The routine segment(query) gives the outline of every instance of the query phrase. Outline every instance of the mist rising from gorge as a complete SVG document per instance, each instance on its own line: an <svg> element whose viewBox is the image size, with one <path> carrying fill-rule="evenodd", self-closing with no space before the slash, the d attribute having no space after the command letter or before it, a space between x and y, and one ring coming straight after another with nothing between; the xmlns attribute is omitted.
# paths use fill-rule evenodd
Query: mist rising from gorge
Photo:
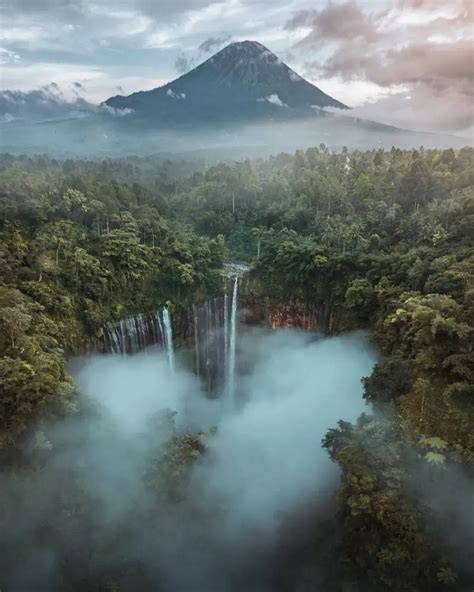
<svg viewBox="0 0 474 592"><path fill-rule="evenodd" d="M72 559L103 536L103 556L91 557L82 568L87 582L87 571L102 563L101 570L114 572L123 559L126 566L140 565L141 575L120 583L128 590L141 581L157 590L247 590L272 590L274 571L270 559L277 551L290 516L310 506L325 519L338 481L338 470L321 447L322 438L339 420L354 421L364 408L360 378L369 374L377 357L362 333L327 340L288 330L271 333L259 330L242 335L239 345L236 405L222 397L214 400L206 398L195 376L181 365L172 374L162 351L151 351L133 356L90 356L72 365L78 385L99 409L86 419L76 418L45 430L54 448L43 470L21 482L2 477L2 486L11 509L20 508L18 527L8 533L10 550L17 551L6 572L7 590L35 589L50 591L64 589L63 571L80 569ZM147 468L165 434L149 425L155 413L164 408L175 409L178 432L187 432L217 427L217 433L208 437L209 448L194 466L189 487L190 496L177 504L160 503L145 485ZM92 504L93 510L86 522L77 508L78 515L64 516L54 501L77 471L81 474L81 492Z"/></svg>

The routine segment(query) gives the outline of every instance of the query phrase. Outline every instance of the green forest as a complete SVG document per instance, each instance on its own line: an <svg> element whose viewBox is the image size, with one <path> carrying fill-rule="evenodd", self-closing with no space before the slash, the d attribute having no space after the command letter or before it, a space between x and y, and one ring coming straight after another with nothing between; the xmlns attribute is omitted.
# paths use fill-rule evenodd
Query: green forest
<svg viewBox="0 0 474 592"><path fill-rule="evenodd" d="M15 529L16 512L7 510L22 484L31 484L30 496L55 455L54 430L99 413L72 380L67 364L74 356L100 348L105 323L167 306L177 320L193 305L223 294L224 263L241 262L250 266L242 297L246 303L303 303L321 312L321 332L335 334L366 330L380 355L371 375L362 379L367 411L353 424L342 420L328 431L321 445L341 471L335 515L323 529L314 523L314 535L302 541L288 571L303 571L323 554L337 569L316 582L309 579L304 590L338 591L337 573L349 574L365 592L428 592L472 589L474 539L449 502L451 490L462 491L468 508L474 480L474 362L473 339L474 299L474 150L377 150L333 153L323 145L294 153L207 167L205 163L147 158L76 160L0 156L0 456L3 478L9 480L0 496L0 533ZM55 537L70 542L78 531L88 533L87 545L72 545L61 567L60 589L67 591L121 592L134 589L162 590L140 573L140 563L114 554L109 537L96 532L78 476L72 476L56 500L54 491L43 491L65 516ZM176 431L172 412L154 418L146 438L153 439L157 424L169 435L165 442L151 444L158 451L148 464L144 481L155 497L176 508L193 495L188 486L194 463L206 454L213 430L183 434ZM21 542L1 537L0 588L3 592L20 590L1 581L6 564L21 553ZM286 573L275 590L293 592ZM467 532L461 544L445 534L451 531ZM36 532L37 540L47 537L47 528ZM147 521L151 516L136 515L132 519Z"/></svg>

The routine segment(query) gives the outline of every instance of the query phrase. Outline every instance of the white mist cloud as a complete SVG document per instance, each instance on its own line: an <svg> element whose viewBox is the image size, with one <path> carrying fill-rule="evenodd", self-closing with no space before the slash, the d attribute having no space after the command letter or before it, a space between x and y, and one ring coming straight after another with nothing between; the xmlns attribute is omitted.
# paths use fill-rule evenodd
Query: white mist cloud
<svg viewBox="0 0 474 592"><path fill-rule="evenodd" d="M257 102L267 102L277 106L284 107L288 107L288 105L283 102L279 97L277 94L272 94L268 96L263 98L256 98Z"/></svg>
<svg viewBox="0 0 474 592"><path fill-rule="evenodd" d="M209 458L200 468L212 492L228 500L227 526L231 537L238 536L238 527L257 529L262 536L271 536L279 526L282 514L301 504L310 496L326 495L333 485L337 472L320 444L327 430L341 419L352 421L364 410L360 377L370 374L376 356L363 335L313 341L306 335L290 331L282 331L271 335L251 334L242 339L240 364L244 367L252 364L249 374L240 379L239 393L246 401L240 410L224 417L220 423L218 433L212 443ZM203 478L198 470L196 478Z"/></svg>
<svg viewBox="0 0 474 592"><path fill-rule="evenodd" d="M129 566L138 565L147 589L233 592L238 591L272 592L272 572L281 568L277 560L284 530L291 529L295 519L310 521L312 538L318 532L318 521L330 517L339 472L320 445L323 437L339 420L354 421L365 408L360 378L369 375L377 356L363 333L322 340L290 329L273 332L252 329L239 337L237 401L206 398L196 377L187 370L188 353L178 351L176 373L170 372L164 351L158 349L134 356L91 356L75 361L70 368L81 388L100 409L94 413L58 422L48 432L54 446L41 469L13 479L0 473L3 512L0 518L9 538L0 565L9 568L1 574L12 589L42 589L54 591L65 588L59 574L67 556L71 573L79 569L81 581L93 581L96 573L132 574L127 589L137 588L137 574ZM160 409L175 409L178 430L187 433L217 426L217 433L209 438L209 450L194 464L186 500L169 506L146 487L144 478L150 461L156 460L157 444L166 436L164 427L150 421ZM58 512L57 500L65 488L72 513ZM435 500L441 509L451 507L440 494ZM291 531L291 540L297 543L303 526ZM90 557L99 544L100 554ZM74 485L76 473L83 476Z"/></svg>
<svg viewBox="0 0 474 592"><path fill-rule="evenodd" d="M169 88L166 93L168 97L178 100L183 100L186 98L186 94L184 93L178 93L174 92L171 88Z"/></svg>
<svg viewBox="0 0 474 592"><path fill-rule="evenodd" d="M135 110L128 108L119 109L121 108L114 108L104 103L99 106L98 111L105 113L114 117L121 117L132 114Z"/></svg>
<svg viewBox="0 0 474 592"><path fill-rule="evenodd" d="M5 49L0 47L0 65L3 65L11 63L16 63L20 61L20 56L16 52Z"/></svg>
<svg viewBox="0 0 474 592"><path fill-rule="evenodd" d="M139 432L143 430L149 418L160 409L171 408L181 411L181 400L188 394L199 390L197 382L191 374L186 373L172 374L169 369L165 354L156 352L144 353L133 357L107 356L94 356L84 360L84 365L75 378L81 390L100 404L107 412L119 429L124 432Z"/></svg>
<svg viewBox="0 0 474 592"><path fill-rule="evenodd" d="M311 501L314 505L327 504L337 484L338 471L320 445L326 431L341 419L352 421L365 409L360 378L369 374L377 357L362 333L345 337L315 340L313 336L289 330L272 333L257 330L242 336L238 350L239 375L236 404L223 398L211 400L204 396L195 376L178 365L177 373L171 374L164 354L154 351L132 357L94 357L87 360L76 376L81 388L103 406L124 438L145 429L146 423L158 409L168 407L177 411L177 424L180 430L217 428L217 434L211 438L209 451L194 468L186 521L182 523L181 510L168 515L166 544L160 552L164 562L160 567L167 576L170 590L186 589L191 585L226 591L232 589L228 580L236 565L245 570L254 560L253 554L271 548L288 515ZM119 500L112 502L122 509L124 502ZM202 541L198 549L194 540ZM137 475L136 468L127 472ZM261 581L258 590L265 590Z"/></svg>
<svg viewBox="0 0 474 592"><path fill-rule="evenodd" d="M133 113L132 109L126 108L122 109L114 108L104 104L98 106L88 100L88 93L86 87L81 82L73 81L69 86L61 87L55 82L37 89L25 92L20 90L10 90L0 91L0 121L7 122L17 120L36 122L61 119L78 118L97 113L114 117L121 117Z"/></svg>

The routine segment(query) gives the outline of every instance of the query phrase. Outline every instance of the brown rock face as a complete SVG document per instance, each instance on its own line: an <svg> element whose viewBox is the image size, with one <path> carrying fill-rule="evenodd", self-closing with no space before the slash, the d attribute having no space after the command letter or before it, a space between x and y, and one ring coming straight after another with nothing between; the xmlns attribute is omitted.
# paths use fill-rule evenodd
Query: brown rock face
<svg viewBox="0 0 474 592"><path fill-rule="evenodd" d="M247 324L266 324L274 329L281 328L297 327L307 331L314 332L318 331L332 335L337 332L337 315L331 310L324 306L320 306L312 304L308 304L301 301L281 302L272 302L268 301L263 305L248 305L242 316L241 321Z"/></svg>

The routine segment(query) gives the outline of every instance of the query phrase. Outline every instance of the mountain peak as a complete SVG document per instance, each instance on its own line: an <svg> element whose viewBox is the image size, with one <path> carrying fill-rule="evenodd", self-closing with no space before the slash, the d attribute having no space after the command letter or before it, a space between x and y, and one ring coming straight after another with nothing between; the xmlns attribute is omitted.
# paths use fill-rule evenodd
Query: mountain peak
<svg viewBox="0 0 474 592"><path fill-rule="evenodd" d="M240 41L237 41L229 43L224 49L229 48L253 48L261 50L266 50L265 46L263 46L260 42L253 40L244 40Z"/></svg>
<svg viewBox="0 0 474 592"><path fill-rule="evenodd" d="M270 81L277 74L271 66L283 66L289 74L290 70L278 57L262 44L256 41L246 40L229 44L194 70L200 73L209 69L214 71L222 84L231 86L239 82L248 88Z"/></svg>
<svg viewBox="0 0 474 592"><path fill-rule="evenodd" d="M261 43L251 40L232 42L192 70L169 83L155 90L136 93L127 97L114 97L105 102L111 107L132 109L139 115L146 115L156 120L163 119L178 121L194 119L236 119L269 117L288 118L318 114L318 110L325 107L347 108L343 104L327 95L314 85L304 79Z"/></svg>
<svg viewBox="0 0 474 592"><path fill-rule="evenodd" d="M251 64L256 60L269 64L282 65L289 69L275 54L262 44L256 41L246 40L245 41L233 42L222 49L204 63L219 63L227 61L232 62L233 66L237 67L241 65Z"/></svg>
<svg viewBox="0 0 474 592"><path fill-rule="evenodd" d="M226 52L238 52L258 55L266 51L269 51L265 46L260 43L256 41L250 40L246 40L242 41L238 41L230 43L217 53Z"/></svg>

